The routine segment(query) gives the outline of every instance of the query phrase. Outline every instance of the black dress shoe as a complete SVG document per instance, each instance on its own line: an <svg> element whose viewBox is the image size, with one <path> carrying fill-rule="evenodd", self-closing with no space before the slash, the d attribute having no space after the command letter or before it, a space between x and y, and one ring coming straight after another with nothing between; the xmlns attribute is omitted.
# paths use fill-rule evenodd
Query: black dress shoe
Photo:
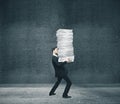
<svg viewBox="0 0 120 104"><path fill-rule="evenodd" d="M65 95L61 96L64 98L71 98L71 96Z"/></svg>
<svg viewBox="0 0 120 104"><path fill-rule="evenodd" d="M56 95L56 93L49 93L49 96Z"/></svg>

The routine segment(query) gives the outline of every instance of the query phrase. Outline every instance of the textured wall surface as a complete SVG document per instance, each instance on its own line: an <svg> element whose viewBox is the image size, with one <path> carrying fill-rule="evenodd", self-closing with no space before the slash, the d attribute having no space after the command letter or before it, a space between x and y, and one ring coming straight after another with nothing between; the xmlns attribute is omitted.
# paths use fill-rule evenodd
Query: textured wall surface
<svg viewBox="0 0 120 104"><path fill-rule="evenodd" d="M120 83L120 5L120 0L0 0L0 83L45 83L54 81L54 71L53 67L51 63L51 48L56 45L56 30L59 28L72 28L74 31L74 40L75 58L75 62L70 64L66 66L68 68L70 77L73 82L80 83Z"/></svg>

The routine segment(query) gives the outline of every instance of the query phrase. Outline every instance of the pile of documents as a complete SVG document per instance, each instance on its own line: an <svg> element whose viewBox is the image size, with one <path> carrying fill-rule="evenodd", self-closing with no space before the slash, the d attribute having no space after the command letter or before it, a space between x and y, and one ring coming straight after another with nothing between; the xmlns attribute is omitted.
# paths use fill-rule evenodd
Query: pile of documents
<svg viewBox="0 0 120 104"><path fill-rule="evenodd" d="M58 52L59 60L57 61L62 62L64 62L65 58L69 58L70 60L70 62L74 62L74 55L73 40L73 30L71 29L59 29L59 31L58 29L56 33L57 39L57 44Z"/></svg>

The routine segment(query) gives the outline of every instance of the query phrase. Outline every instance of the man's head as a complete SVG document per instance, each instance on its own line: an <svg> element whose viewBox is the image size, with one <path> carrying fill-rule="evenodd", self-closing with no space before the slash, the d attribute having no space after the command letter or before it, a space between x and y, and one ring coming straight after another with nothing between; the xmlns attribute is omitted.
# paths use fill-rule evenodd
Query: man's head
<svg viewBox="0 0 120 104"><path fill-rule="evenodd" d="M59 48L55 47L51 49L53 50L52 51L53 53L58 55L58 49Z"/></svg>

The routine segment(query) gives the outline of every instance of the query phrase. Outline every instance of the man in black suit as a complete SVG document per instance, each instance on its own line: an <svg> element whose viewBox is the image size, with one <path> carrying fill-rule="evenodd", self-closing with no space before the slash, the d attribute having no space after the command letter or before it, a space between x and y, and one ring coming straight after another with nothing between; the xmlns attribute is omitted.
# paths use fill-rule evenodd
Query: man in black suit
<svg viewBox="0 0 120 104"><path fill-rule="evenodd" d="M68 74L68 72L65 68L64 66L65 64L70 62L71 61L67 58L64 62L58 62L58 48L56 47L52 49L53 54L52 59L52 63L54 67L55 71L55 76L57 79L57 80L53 87L49 93L49 96L54 95L56 94L54 93L56 90L62 79L64 79L67 83L64 91L62 97L65 98L71 98L71 96L68 96L68 93L72 84L67 74Z"/></svg>

